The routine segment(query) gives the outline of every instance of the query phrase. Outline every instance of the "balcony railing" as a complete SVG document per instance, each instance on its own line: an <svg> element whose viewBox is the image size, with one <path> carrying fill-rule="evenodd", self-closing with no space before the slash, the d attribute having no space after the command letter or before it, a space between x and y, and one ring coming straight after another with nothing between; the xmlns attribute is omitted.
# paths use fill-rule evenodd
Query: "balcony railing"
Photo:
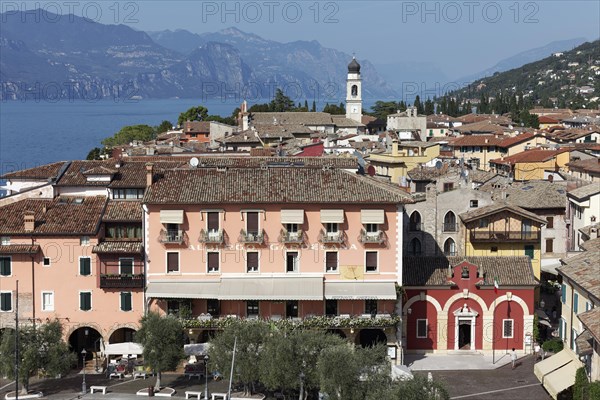
<svg viewBox="0 0 600 400"><path fill-rule="evenodd" d="M295 232L288 232L287 230L283 229L282 229L278 238L279 243L303 243L304 241L304 234L302 230L299 230Z"/></svg>
<svg viewBox="0 0 600 400"><path fill-rule="evenodd" d="M480 231L470 230L470 240L473 242L500 242L504 241L521 242L532 242L539 241L540 237L540 230L532 231Z"/></svg>
<svg viewBox="0 0 600 400"><path fill-rule="evenodd" d="M384 240L386 239L384 231L368 232L366 230L362 229L358 239L360 243L367 244L381 244L386 241Z"/></svg>
<svg viewBox="0 0 600 400"><path fill-rule="evenodd" d="M224 230L212 231L201 230L199 238L199 242L203 243L207 243L220 244L224 242Z"/></svg>
<svg viewBox="0 0 600 400"><path fill-rule="evenodd" d="M421 231L421 223L419 222L410 222L409 225L409 231Z"/></svg>
<svg viewBox="0 0 600 400"><path fill-rule="evenodd" d="M159 242L166 244L183 244L185 237L185 233L181 230L161 230L159 238Z"/></svg>
<svg viewBox="0 0 600 400"><path fill-rule="evenodd" d="M264 243L265 239L265 234L264 230L258 231L259 232L254 232L246 231L242 229L238 238L238 242L243 243L251 243L260 244Z"/></svg>
<svg viewBox="0 0 600 400"><path fill-rule="evenodd" d="M100 274L100 288L143 288L145 283L145 278L143 274L119 274L115 275L111 274Z"/></svg>
<svg viewBox="0 0 600 400"><path fill-rule="evenodd" d="M331 232L326 232L325 230L321 230L319 235L318 240L321 243L344 243L346 240L346 235L345 231Z"/></svg>
<svg viewBox="0 0 600 400"><path fill-rule="evenodd" d="M443 232L458 232L458 224L456 223L443 223Z"/></svg>

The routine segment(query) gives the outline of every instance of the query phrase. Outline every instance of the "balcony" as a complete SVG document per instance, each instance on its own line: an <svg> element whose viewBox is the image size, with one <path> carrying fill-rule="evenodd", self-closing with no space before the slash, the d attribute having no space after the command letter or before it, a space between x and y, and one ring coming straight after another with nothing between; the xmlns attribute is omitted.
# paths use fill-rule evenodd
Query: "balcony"
<svg viewBox="0 0 600 400"><path fill-rule="evenodd" d="M536 242L540 240L540 230L534 231L480 231L470 230L470 238L471 242Z"/></svg>
<svg viewBox="0 0 600 400"><path fill-rule="evenodd" d="M443 223L443 232L458 232L458 224L454 223Z"/></svg>
<svg viewBox="0 0 600 400"><path fill-rule="evenodd" d="M287 230L283 229L282 229L278 238L278 241L281 243L299 244L304 242L304 234L302 230L298 230L297 232L288 232Z"/></svg>
<svg viewBox="0 0 600 400"><path fill-rule="evenodd" d="M115 288L144 288L145 278L143 274L119 274L115 275L111 274L100 274L100 288L106 288L110 289Z"/></svg>
<svg viewBox="0 0 600 400"><path fill-rule="evenodd" d="M386 236L384 232L383 231L369 232L365 231L367 230L362 229L360 234L358 238L359 242L360 242L364 244L381 244L385 242Z"/></svg>
<svg viewBox="0 0 600 400"><path fill-rule="evenodd" d="M181 230L161 230L159 238L159 242L166 244L182 244L185 239L185 233Z"/></svg>
<svg viewBox="0 0 600 400"><path fill-rule="evenodd" d="M345 242L346 240L346 235L345 231L331 232L326 232L325 230L321 230L318 239L319 242L325 244L329 243L334 244L340 244Z"/></svg>
<svg viewBox="0 0 600 400"><path fill-rule="evenodd" d="M222 244L224 241L224 230L212 231L201 230L200 235L198 240L202 243L215 244Z"/></svg>
<svg viewBox="0 0 600 400"><path fill-rule="evenodd" d="M242 243L251 244L263 244L265 240L265 234L264 230L258 231L259 232L254 232L246 231L242 229L238 238L238 242Z"/></svg>

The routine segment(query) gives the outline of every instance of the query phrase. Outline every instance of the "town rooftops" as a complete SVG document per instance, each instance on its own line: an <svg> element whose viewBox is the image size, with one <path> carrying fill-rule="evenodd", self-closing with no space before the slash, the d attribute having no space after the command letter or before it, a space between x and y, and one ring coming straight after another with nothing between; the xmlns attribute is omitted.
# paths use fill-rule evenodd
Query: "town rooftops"
<svg viewBox="0 0 600 400"><path fill-rule="evenodd" d="M327 126L331 126L335 125L332 119L331 114L322 112L253 112L251 115L253 124L260 125L273 124L286 125L290 124L294 125Z"/></svg>
<svg viewBox="0 0 600 400"><path fill-rule="evenodd" d="M29 255L38 253L40 249L39 245L15 244L9 245L0 245L0 254L29 254Z"/></svg>
<svg viewBox="0 0 600 400"><path fill-rule="evenodd" d="M446 163L443 163L441 168L431 167L417 167L410 170L407 174L410 179L414 181L428 181L435 180L440 177L447 175L451 173L460 174L461 170L459 166L451 166Z"/></svg>
<svg viewBox="0 0 600 400"><path fill-rule="evenodd" d="M92 249L92 253L103 254L101 253L118 254L141 254L143 251L143 246L141 241L106 241L96 245Z"/></svg>
<svg viewBox="0 0 600 400"><path fill-rule="evenodd" d="M0 234L13 235L95 235L98 230L103 212L107 201L106 197L71 197L61 196L53 199L26 199L0 207ZM35 223L33 231L29 232L25 230L24 216L28 213L33 214Z"/></svg>
<svg viewBox="0 0 600 400"><path fill-rule="evenodd" d="M103 222L142 222L143 214L141 201L121 200L109 200L102 219Z"/></svg>
<svg viewBox="0 0 600 400"><path fill-rule="evenodd" d="M492 121L497 124L509 125L513 122L510 118L495 114L476 114L470 113L472 114L466 114L455 119L465 124L471 124L484 121Z"/></svg>
<svg viewBox="0 0 600 400"><path fill-rule="evenodd" d="M504 127L496 123L485 120L486 121L481 121L459 126L452 129L463 134L471 134L492 133L503 134L505 129Z"/></svg>
<svg viewBox="0 0 600 400"><path fill-rule="evenodd" d="M566 164L569 168L569 169L594 173L600 174L600 158L591 158L589 159L572 161Z"/></svg>
<svg viewBox="0 0 600 400"><path fill-rule="evenodd" d="M490 160L490 163L508 165L513 165L521 163L535 163L544 162L550 160L554 158L559 154L570 151L570 149L566 148L561 148L563 149L552 150L534 149L530 150L526 150L511 156Z"/></svg>
<svg viewBox="0 0 600 400"><path fill-rule="evenodd" d="M29 179L34 180L47 180L52 178L56 178L61 169L65 164L66 162L62 161L49 164L39 166L32 168L11 172L5 174L0 177L2 179L20 179L25 180Z"/></svg>
<svg viewBox="0 0 600 400"><path fill-rule="evenodd" d="M544 224L546 223L545 219L540 218L539 216L522 208L506 202L507 201L498 201L493 204L470 211L459 215L460 218L465 222L469 222L491 215L504 211L508 211Z"/></svg>
<svg viewBox="0 0 600 400"><path fill-rule="evenodd" d="M595 297L600 302L600 251L596 250L589 250L561 261L566 264L556 269L560 274L567 277ZM588 242L595 240L600 242L600 239L594 239Z"/></svg>
<svg viewBox="0 0 600 400"><path fill-rule="evenodd" d="M582 186L575 189L569 191L568 194L569 197L572 197L578 200L584 200L588 198L593 195L600 193L600 183L595 182L588 185Z"/></svg>
<svg viewBox="0 0 600 400"><path fill-rule="evenodd" d="M560 209L564 209L566 204L566 196L567 190L566 185L542 180L537 181L531 181L520 183L514 182L510 187L506 188L507 202L514 205L522 208L531 210L536 209L550 209L555 208Z"/></svg>
<svg viewBox="0 0 600 400"><path fill-rule="evenodd" d="M433 286L450 287L453 280L461 277L448 279L448 269L457 266L464 261L478 266L481 272L480 278L481 286L494 286L494 277L496 277L500 286L537 286L529 257L525 256L479 257L470 257L454 256L440 257L404 257L402 266L403 270L403 286Z"/></svg>
<svg viewBox="0 0 600 400"><path fill-rule="evenodd" d="M366 124L360 123L352 119L346 118L345 116L341 115L332 115L332 120L336 126L336 127L341 128L349 128L364 127L365 125Z"/></svg>
<svg viewBox="0 0 600 400"><path fill-rule="evenodd" d="M598 342L600 342L600 307L596 307L592 309L583 313L577 315L577 316L586 328L595 339Z"/></svg>
<svg viewBox="0 0 600 400"><path fill-rule="evenodd" d="M520 143L526 142L534 137L534 134L530 133L524 133L516 136L511 136L500 134L491 134L469 135L456 138L449 144L454 147L471 146L494 146L504 148L508 148Z"/></svg>
<svg viewBox="0 0 600 400"><path fill-rule="evenodd" d="M412 203L411 196L399 188L379 182L373 178L362 176L339 169L296 168L283 165L279 167L212 169L208 168L183 171L166 171L163 177L148 188L143 202L149 204L195 204L258 203L262 204L275 203L310 203L331 204L336 203L387 204Z"/></svg>

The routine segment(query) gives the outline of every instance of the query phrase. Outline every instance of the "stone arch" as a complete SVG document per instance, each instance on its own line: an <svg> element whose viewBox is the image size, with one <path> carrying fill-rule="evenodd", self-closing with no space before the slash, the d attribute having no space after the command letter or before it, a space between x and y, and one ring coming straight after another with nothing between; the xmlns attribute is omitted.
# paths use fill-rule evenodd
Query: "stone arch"
<svg viewBox="0 0 600 400"><path fill-rule="evenodd" d="M457 252L456 247L457 247L456 242L453 238L450 237L445 240L443 249L444 255L449 256L455 256Z"/></svg>
<svg viewBox="0 0 600 400"><path fill-rule="evenodd" d="M65 335L64 337L67 342L69 338L73 332L80 328L85 328L87 327L95 329L102 337L106 344L108 341L108 337L104 337L106 336L106 330L101 328L97 323L93 322L81 322L72 325L65 331Z"/></svg>
<svg viewBox="0 0 600 400"><path fill-rule="evenodd" d="M116 331L120 329L125 328L131 329L135 331L139 330L139 325L135 323L130 322L128 323L116 323L108 329L108 333L106 334L106 338L105 343L109 343L110 338Z"/></svg>
<svg viewBox="0 0 600 400"><path fill-rule="evenodd" d="M484 314L487 314L489 311L487 306L485 302L481 297L474 293L469 292L468 298L473 300L477 302L480 306ZM447 313L451 306L455 302L460 299L464 299L463 293L457 293L450 297L446 302L444 306L442 312Z"/></svg>
<svg viewBox="0 0 600 400"><path fill-rule="evenodd" d="M510 301L514 301L520 305L523 311L523 316L531 315L530 312L529 307L525 301L521 298L520 297L513 294ZM496 301L490 306L489 311L492 315L495 311L497 305L505 301L509 301L507 296L506 294L496 299Z"/></svg>
<svg viewBox="0 0 600 400"><path fill-rule="evenodd" d="M438 300L431 296L427 295L426 294L424 301L427 301L434 305L438 313L442 311L442 308ZM416 302L421 300L420 296L412 296L406 303L403 307L403 314L406 314L409 307Z"/></svg>

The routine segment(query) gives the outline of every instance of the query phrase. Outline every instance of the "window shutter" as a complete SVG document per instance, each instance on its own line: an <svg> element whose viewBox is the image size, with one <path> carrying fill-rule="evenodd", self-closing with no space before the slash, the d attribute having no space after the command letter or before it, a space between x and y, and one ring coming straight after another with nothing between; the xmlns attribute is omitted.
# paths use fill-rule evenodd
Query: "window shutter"
<svg viewBox="0 0 600 400"><path fill-rule="evenodd" d="M167 253L167 272L174 272L179 271L179 254L177 253Z"/></svg>
<svg viewBox="0 0 600 400"><path fill-rule="evenodd" d="M247 266L248 270L254 270L258 269L258 253L256 252L251 252L247 253Z"/></svg>
<svg viewBox="0 0 600 400"><path fill-rule="evenodd" d="M337 252L327 252L326 255L326 269L329 270L333 270L337 269L338 263L338 256Z"/></svg>
<svg viewBox="0 0 600 400"><path fill-rule="evenodd" d="M131 293L129 292L121 292L121 310L124 311L131 311L132 309Z"/></svg>
<svg viewBox="0 0 600 400"><path fill-rule="evenodd" d="M256 212L247 212L246 219L247 217L247 231L250 233L257 233L258 231L258 213Z"/></svg>
<svg viewBox="0 0 600 400"><path fill-rule="evenodd" d="M84 311L87 311L91 309L91 293L86 292L82 292L81 294L80 292L80 309Z"/></svg>
<svg viewBox="0 0 600 400"><path fill-rule="evenodd" d="M376 270L377 268L377 253L375 252L367 252L366 255L366 266L367 270Z"/></svg>
<svg viewBox="0 0 600 400"><path fill-rule="evenodd" d="M12 298L11 293L1 293L0 295L1 311L9 311L13 308L11 302Z"/></svg>
<svg viewBox="0 0 600 400"><path fill-rule="evenodd" d="M91 259L86 257L82 258L80 258L80 275L82 275L86 276L91 274Z"/></svg>
<svg viewBox="0 0 600 400"><path fill-rule="evenodd" d="M133 260L131 259L125 258L127 259L121 259L120 262L120 274L129 275L133 274Z"/></svg>
<svg viewBox="0 0 600 400"><path fill-rule="evenodd" d="M218 271L219 267L219 253L214 252L210 252L209 254L208 252L208 270L211 271Z"/></svg>
<svg viewBox="0 0 600 400"><path fill-rule="evenodd" d="M8 276L11 275L11 262L10 258L6 257L2 257L1 259L0 257L0 275L4 276Z"/></svg>
<svg viewBox="0 0 600 400"><path fill-rule="evenodd" d="M207 214L208 230L211 231L218 231L219 229L219 213L217 212L208 212Z"/></svg>

